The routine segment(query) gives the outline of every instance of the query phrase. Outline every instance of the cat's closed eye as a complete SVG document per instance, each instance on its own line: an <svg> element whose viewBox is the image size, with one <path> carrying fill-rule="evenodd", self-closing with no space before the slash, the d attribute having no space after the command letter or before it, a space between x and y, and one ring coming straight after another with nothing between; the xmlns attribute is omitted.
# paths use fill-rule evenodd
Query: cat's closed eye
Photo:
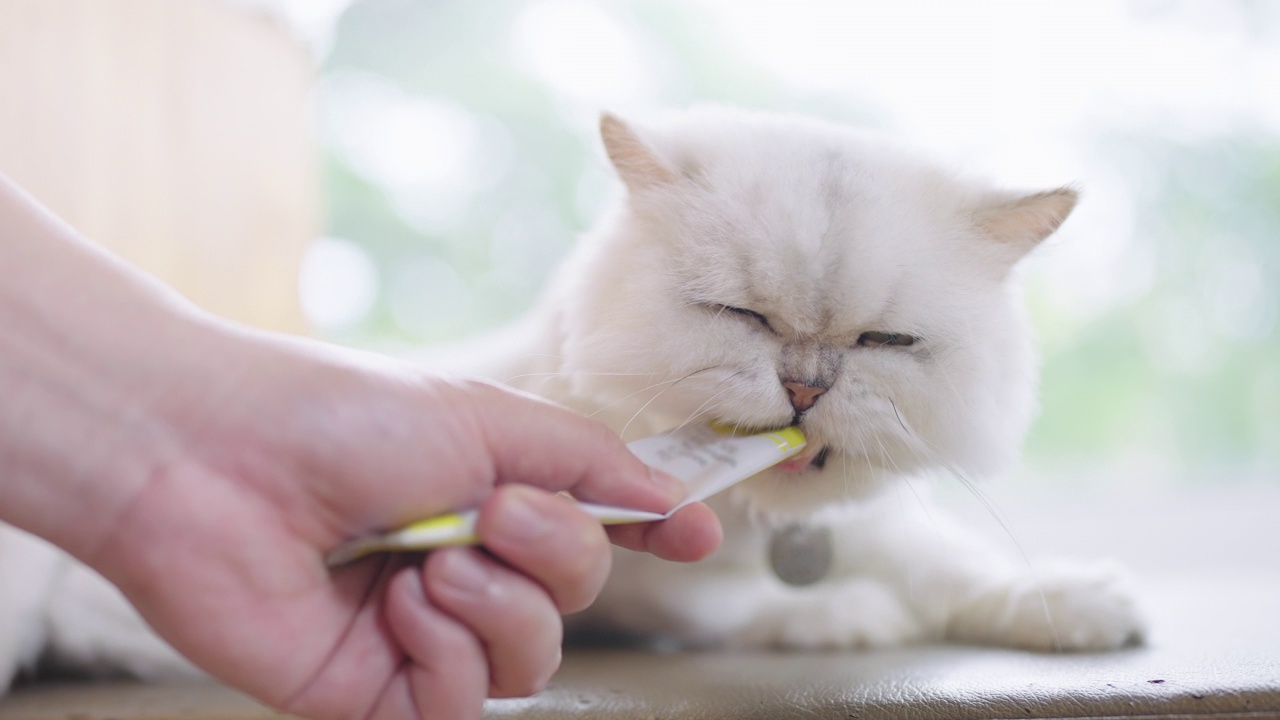
<svg viewBox="0 0 1280 720"><path fill-rule="evenodd" d="M862 347L877 347L884 346L907 347L911 346L916 342L916 338L910 335L895 333L890 333L875 331L869 331L861 334L858 339L857 344Z"/></svg>
<svg viewBox="0 0 1280 720"><path fill-rule="evenodd" d="M713 306L720 312L728 312L740 315L754 320L758 322L767 329L773 330L768 320L763 314L749 309L721 304Z"/></svg>

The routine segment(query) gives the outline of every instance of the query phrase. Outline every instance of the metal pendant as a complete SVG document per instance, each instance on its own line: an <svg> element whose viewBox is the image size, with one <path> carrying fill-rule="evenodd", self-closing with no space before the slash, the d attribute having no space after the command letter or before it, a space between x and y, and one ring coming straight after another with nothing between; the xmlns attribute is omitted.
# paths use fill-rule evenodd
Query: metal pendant
<svg viewBox="0 0 1280 720"><path fill-rule="evenodd" d="M769 563L774 573L782 582L794 586L807 586L818 582L825 578L831 570L833 555L831 529L825 526L809 526L797 524L775 530L771 537L769 547Z"/></svg>

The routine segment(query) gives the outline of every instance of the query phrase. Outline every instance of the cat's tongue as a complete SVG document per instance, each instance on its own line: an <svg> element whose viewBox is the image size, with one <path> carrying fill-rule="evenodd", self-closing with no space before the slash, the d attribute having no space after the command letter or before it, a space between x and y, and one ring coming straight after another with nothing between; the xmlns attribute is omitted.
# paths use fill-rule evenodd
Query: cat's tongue
<svg viewBox="0 0 1280 720"><path fill-rule="evenodd" d="M800 454L786 460L773 467L784 472L795 473L801 472L809 468L815 459L820 453L823 447L816 445L809 448L805 448Z"/></svg>

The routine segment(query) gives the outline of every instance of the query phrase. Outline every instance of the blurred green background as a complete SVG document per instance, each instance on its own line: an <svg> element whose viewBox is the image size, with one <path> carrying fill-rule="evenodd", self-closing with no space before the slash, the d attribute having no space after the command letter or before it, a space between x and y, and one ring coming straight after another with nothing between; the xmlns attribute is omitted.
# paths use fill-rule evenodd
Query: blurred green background
<svg viewBox="0 0 1280 720"><path fill-rule="evenodd" d="M531 305L553 268L615 190L593 131L599 112L710 102L802 112L874 128L959 166L1013 186L1036 188L1079 182L1086 200L1056 238L1026 265L1027 292L1044 352L1043 411L1027 446L1027 470L1064 483L1124 482L1133 487L1256 481L1280 483L1280 27L1280 4L1248 1L1025 3L632 1L559 0L453 3L419 0L361 0L349 6L337 25L315 94L325 158L330 233L309 252L302 275L303 307L321 334L339 342L390 350L451 340L513 319Z"/></svg>

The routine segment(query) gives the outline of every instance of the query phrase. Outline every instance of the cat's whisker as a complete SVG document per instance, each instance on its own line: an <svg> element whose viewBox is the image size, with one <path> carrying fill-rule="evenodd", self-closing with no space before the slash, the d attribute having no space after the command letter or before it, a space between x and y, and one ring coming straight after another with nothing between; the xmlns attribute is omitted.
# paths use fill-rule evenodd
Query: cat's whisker
<svg viewBox="0 0 1280 720"><path fill-rule="evenodd" d="M510 383L512 380L530 377L556 377L575 376L598 377L652 377L658 373L613 373L597 372L566 371L560 372L529 373L515 376L504 382ZM713 368L713 365L682 377L663 380L630 393L607 404L588 414L588 417L592 417L630 398L656 387L670 383L674 383L696 374Z"/></svg>
<svg viewBox="0 0 1280 720"><path fill-rule="evenodd" d="M727 387L714 394L706 400L697 408L693 412L688 418L673 430L671 432L677 432L698 417L708 405L721 395L733 389L732 387ZM720 381L716 386L723 385L743 373L738 371Z"/></svg>
<svg viewBox="0 0 1280 720"><path fill-rule="evenodd" d="M942 453L925 438L910 430L892 398L887 398L893 408L895 415L908 443L917 454L932 460L952 474L959 482L974 495L1002 529L1011 541L1026 567L1035 585L1055 651L1062 652L1062 645L1042 583L1022 544L1016 536L1011 524L992 498L942 456ZM918 442L923 448L914 445Z"/></svg>
<svg viewBox="0 0 1280 720"><path fill-rule="evenodd" d="M673 433L693 421L698 420L710 414L713 408L708 408L708 409L697 412L689 417L686 421L676 428L668 432Z"/></svg>
<svg viewBox="0 0 1280 720"><path fill-rule="evenodd" d="M512 376L502 381L508 384L515 380L523 379L533 377L568 377L575 376L598 377L652 377L657 373L617 373L595 372L573 371L560 371L558 372L546 372L526 373Z"/></svg>
<svg viewBox="0 0 1280 720"><path fill-rule="evenodd" d="M928 463L937 465L947 471L960 482L978 499L1020 550L1021 546L1014 534L1007 518L994 501L971 480L948 460L944 457L940 450L921 435L910 428L891 398L887 398L892 407L899 425L904 433L904 438L909 448Z"/></svg>
<svg viewBox="0 0 1280 720"><path fill-rule="evenodd" d="M983 505L1015 543L1018 544L1007 517L994 501L984 491L943 456L942 452L925 438L908 426L894 402L891 398L887 398L893 408L897 420L904 433L904 439L912 451L925 460L926 463L935 464L946 470L962 483Z"/></svg>
<svg viewBox="0 0 1280 720"><path fill-rule="evenodd" d="M927 504L911 482L909 476L902 474L901 479L915 497L930 524L936 533L940 535L939 527L930 510Z"/></svg>
<svg viewBox="0 0 1280 720"><path fill-rule="evenodd" d="M617 399L607 404L588 414L588 417L593 417L602 412L637 395L662 385L676 383L685 378L676 378L661 381L650 385L635 391Z"/></svg>
<svg viewBox="0 0 1280 720"><path fill-rule="evenodd" d="M904 474L880 438L879 434L873 433L871 437L874 439L882 457L886 459L893 468L894 472L899 475L903 475Z"/></svg>
<svg viewBox="0 0 1280 720"><path fill-rule="evenodd" d="M869 449L866 444L862 433L858 432L856 436L861 450L861 454L867 467L868 479L874 476L875 471L870 458Z"/></svg>
<svg viewBox="0 0 1280 720"><path fill-rule="evenodd" d="M631 424L656 400L679 383L684 381L697 374L713 368L715 366L710 366L690 373L676 380L660 391L642 405L632 416L618 433L619 437L624 437Z"/></svg>
<svg viewBox="0 0 1280 720"><path fill-rule="evenodd" d="M944 536L942 531L924 499L912 484L910 474L898 473L902 482L914 496L935 536L942 542ZM916 447L907 442L907 446L923 463L928 464L928 459L923 456ZM914 577L909 566L906 573L910 592L914 593ZM907 430L899 415L899 422L905 431ZM899 497L901 502L901 491L899 490ZM903 511L905 516L906 511L904 506ZM894 414L897 414L896 405Z"/></svg>
<svg viewBox="0 0 1280 720"><path fill-rule="evenodd" d="M938 363L936 367L939 375L956 401L958 405L963 406L967 404L952 380L950 375L945 368L945 363ZM895 414L898 409L895 406Z"/></svg>
<svg viewBox="0 0 1280 720"><path fill-rule="evenodd" d="M842 469L842 474L843 494L847 497L851 494L850 489L850 481L851 479L848 462L848 453L842 451L840 454Z"/></svg>

